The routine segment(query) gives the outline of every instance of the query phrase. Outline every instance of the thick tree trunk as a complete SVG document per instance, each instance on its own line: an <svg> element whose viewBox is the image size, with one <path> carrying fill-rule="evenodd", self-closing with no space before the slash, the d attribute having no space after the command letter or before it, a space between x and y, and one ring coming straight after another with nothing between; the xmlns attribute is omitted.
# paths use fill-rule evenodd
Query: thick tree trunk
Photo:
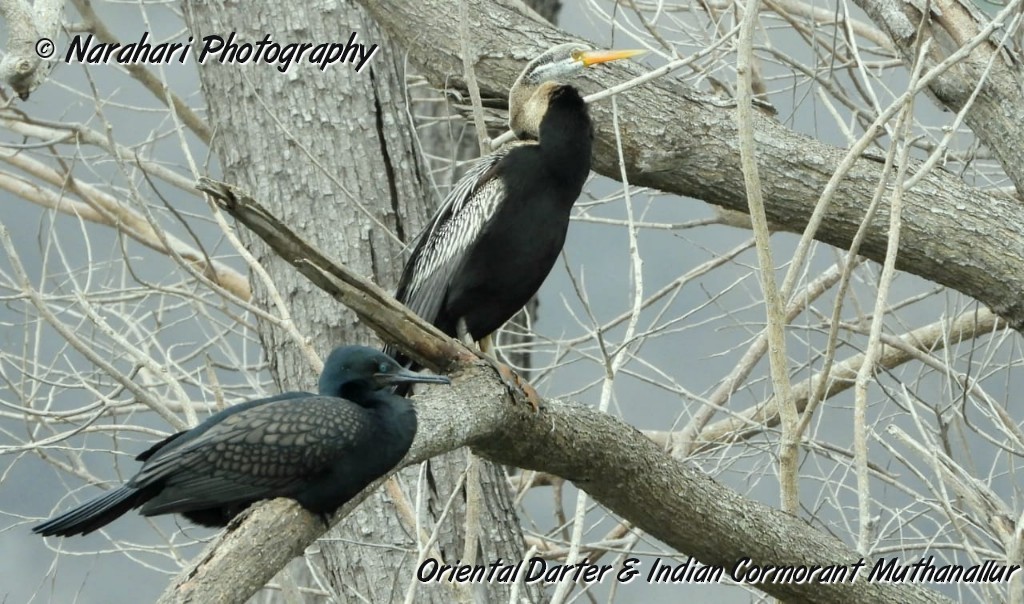
<svg viewBox="0 0 1024 604"><path fill-rule="evenodd" d="M255 192L295 229L335 258L386 287L395 283L403 265L405 245L418 231L437 203L424 178L405 103L402 57L356 5L332 2L312 4L185 2L187 18L193 37L236 32L238 38L256 42L269 32L281 43L345 41L356 31L360 43L381 47L360 74L351 65L337 64L322 72L312 65L296 66L283 75L270 65L245 66L223 65L210 61L200 67L202 85L216 132L214 146L227 180ZM414 573L419 549L413 529L401 520L384 492L378 492L319 544L326 577L339 595L383 602L400 598ZM298 333L311 338L309 346L322 356L339 343L378 343L372 333L348 310L315 287L244 229L238 231L286 307L277 308L274 293L260 274L252 274L254 302L279 318L289 315ZM511 558L522 557L523 542L507 483L499 468L487 463L479 465L483 498L479 535L481 556ZM280 389L313 389L316 377L286 326L260 320L257 329ZM425 529L428 535L465 467L466 454L456 452L431 461L435 489L425 490ZM453 563L463 552L464 494L454 497L457 504L444 521L436 548ZM416 601L451 601L450 586L431 585L418 588ZM401 475L409 501L414 501L419 469L412 468ZM489 585L487 599L508 600L509 585Z"/></svg>

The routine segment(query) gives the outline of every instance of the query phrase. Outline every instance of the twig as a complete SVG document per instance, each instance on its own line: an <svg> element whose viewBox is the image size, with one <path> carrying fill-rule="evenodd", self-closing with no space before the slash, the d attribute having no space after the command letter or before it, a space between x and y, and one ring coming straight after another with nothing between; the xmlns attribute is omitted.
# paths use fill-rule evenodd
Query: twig
<svg viewBox="0 0 1024 604"><path fill-rule="evenodd" d="M737 45L737 128L745 186L755 238L767 319L768 347L772 382L782 421L782 434L779 457L779 477L783 510L795 514L798 510L798 415L791 397L785 341L785 316L782 298L774 277L775 268L770 245L770 235L758 173L753 130L752 47L753 35L758 16L759 0L747 0Z"/></svg>

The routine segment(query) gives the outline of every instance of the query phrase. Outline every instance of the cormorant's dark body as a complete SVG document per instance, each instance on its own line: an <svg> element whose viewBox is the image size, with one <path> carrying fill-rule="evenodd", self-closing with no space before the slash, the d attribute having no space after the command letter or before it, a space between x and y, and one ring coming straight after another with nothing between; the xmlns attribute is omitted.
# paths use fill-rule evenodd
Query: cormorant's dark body
<svg viewBox="0 0 1024 604"><path fill-rule="evenodd" d="M69 535L90 533L136 507L145 516L176 513L204 526L222 526L255 501L289 496L313 513L329 514L396 465L408 451L416 432L416 414L409 400L386 391L392 385L411 382L447 382L447 378L411 373L380 352L359 345L335 349L326 361L319 385L319 394L292 392L239 404L215 414L192 429L171 435L135 458L145 463L137 474L124 485L61 516L32 528L42 535Z"/></svg>
<svg viewBox="0 0 1024 604"><path fill-rule="evenodd" d="M441 299L424 303L411 297L410 285L415 278L416 258L431 241L426 236L420 240L399 284L395 297L417 311L436 307L436 315L420 315L450 336L457 336L458 321L463 318L468 333L477 341L497 330L527 303L538 290L550 272L564 244L572 207L582 190L590 170L592 141L592 127L586 107L578 92L570 86L559 86L550 94L548 109L540 123L539 143L514 146L477 181L474 194L478 194L493 180L498 181L503 196L462 255L452 261L446 271L433 277L447 282L447 287L435 287L425 292Z"/></svg>

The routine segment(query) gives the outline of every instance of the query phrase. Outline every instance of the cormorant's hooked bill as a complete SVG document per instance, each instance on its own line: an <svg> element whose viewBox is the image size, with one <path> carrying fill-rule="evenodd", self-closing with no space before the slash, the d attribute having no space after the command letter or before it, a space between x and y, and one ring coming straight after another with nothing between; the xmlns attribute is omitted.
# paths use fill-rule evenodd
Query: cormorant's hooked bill
<svg viewBox="0 0 1024 604"><path fill-rule="evenodd" d="M44 536L86 534L102 527L135 507L145 516L176 513L204 526L221 526L257 500L290 496L312 513L329 514L399 463L411 446L418 425L411 401L388 391L392 385L420 382L450 384L447 377L411 372L381 352L360 345L336 348L328 357L319 381L319 394L292 392L238 404L213 415L192 429L167 437L136 457L145 464L125 485L31 529Z"/></svg>
<svg viewBox="0 0 1024 604"><path fill-rule="evenodd" d="M572 208L590 172L593 130L587 108L579 92L565 81L582 73L587 67L637 56L645 50L595 50L574 42L553 47L528 63L509 91L509 126L520 140L479 159L456 184L417 241L400 280L394 297L448 335L483 340L517 313L541 287L562 248ZM384 349L404 363L404 357L391 347Z"/></svg>

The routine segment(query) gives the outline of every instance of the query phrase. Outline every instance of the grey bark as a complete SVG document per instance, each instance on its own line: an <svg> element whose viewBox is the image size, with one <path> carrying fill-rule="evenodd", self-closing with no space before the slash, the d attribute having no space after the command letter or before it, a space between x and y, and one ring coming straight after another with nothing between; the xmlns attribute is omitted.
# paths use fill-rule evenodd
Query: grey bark
<svg viewBox="0 0 1024 604"><path fill-rule="evenodd" d="M932 171L904 196L903 221L898 268L968 294L989 306L1019 331L1024 325L1024 271L1024 206L1019 200L987 193L969 186L954 175L940 169ZM739 157L734 108L671 79L662 79L625 92L617 99L626 173L631 183L699 199L733 210L748 211ZM755 114L754 126L757 156L768 220L783 229L803 231L830 177L837 171L845 151L792 131L768 116ZM528 56L571 37L538 19L525 18L518 4L510 0L466 0L481 56L475 67L479 84L487 94L500 95L511 85ZM364 2L375 19L408 52L411 60L430 57L418 66L438 84L461 85L456 74L462 74L456 26L443 13L441 0L407 3L394 0ZM815 238L832 245L847 248L863 219L882 172L882 162L863 156L842 180ZM597 136L594 154L594 171L619 180L610 105L607 101L590 106ZM884 259L889 215L884 207L876 215L859 253L880 263ZM618 65L587 74L582 85L588 92L623 82L643 72L638 65ZM435 32L428 40L418 32ZM1020 139L1006 139L1020 147Z"/></svg>
<svg viewBox="0 0 1024 604"><path fill-rule="evenodd" d="M28 99L30 94L43 83L57 60L41 60L47 53L58 54L55 46L64 10L63 0L37 0L31 5L25 0L0 0L0 15L7 24L8 34L0 64L0 80L9 86L23 101Z"/></svg>
<svg viewBox="0 0 1024 604"><path fill-rule="evenodd" d="M553 402L537 416L523 405L512 405L503 386L490 370L473 368L463 373L450 389L434 388L418 404L422 425L406 462L414 463L466 444L493 461L556 474L570 479L608 509L672 547L705 563L732 569L738 560L748 557L758 565L799 565L856 564L862 557L836 539L808 526L805 522L744 497L712 480L693 465L674 459L632 427L582 404ZM160 604L209 601L241 602L268 578L267 569L283 565L321 534L323 526L291 500L279 499L257 506L245 522L228 528L215 547L210 547L196 570L182 577L160 600ZM923 586L865 581L874 561L869 559L855 583L762 585L764 591L787 602L823 602L936 603L949 601Z"/></svg>
<svg viewBox="0 0 1024 604"><path fill-rule="evenodd" d="M1024 81L1018 60L1020 48L1011 48L1016 40L1015 36L1006 36L1005 29L999 28L971 51L968 57L931 82L929 89L935 99L949 109L958 112L971 103L964 120L972 130L992 151L1020 194L1024 196L1024 145L1019 144L1024 138ZM968 0L936 0L929 2L894 2L883 0L854 0L890 38L905 63L912 67L923 39L929 39L934 43L925 59L927 68L933 66L966 45L990 21ZM971 97L977 88L976 98L971 102ZM927 13L922 9L931 7Z"/></svg>
<svg viewBox="0 0 1024 604"><path fill-rule="evenodd" d="M708 563L730 563L747 554L759 563L785 564L795 560L856 562L856 554L794 519L739 497L687 466L672 460L622 423L580 407L553 405L549 413L533 418L509 407L492 377L477 373L449 393L433 392L419 403L422 421L412 457L415 461L469 442L495 460L556 473L574 479L604 505L669 544ZM949 174L931 173L906 199L903 268L978 297L1019 327L1024 310L1016 298L1023 278L1017 271L1024 253L1019 237L1024 219L1017 204L973 190ZM675 82L658 82L630 92L619 103L631 182L698 197L734 209L744 210L732 111ZM237 597L247 585L257 590L272 572L320 535L316 521L287 502L278 501L259 507L248 521L229 531L202 566L168 594L181 600L215 597L221 587ZM766 117L755 123L771 221L794 229L804 225L826 180L834 172L842 152L791 132ZM540 22L526 21L511 4L471 2L474 31L481 43L477 75L488 94L502 95L527 57L565 37ZM437 81L462 71L457 38L450 14L433 2L403 5L373 4L378 17L411 49L410 57L430 57L423 67ZM818 237L843 246L855 231L879 176L881 163L861 159L844 182ZM802 585L766 586L768 592L791 601L937 601L933 594L913 586L860 583L834 586ZM599 127L595 166L602 173L616 176L607 104L592 108ZM224 162L228 175L261 193L259 178L267 175L228 156ZM886 215L881 213L863 251L877 260L884 252ZM621 81L636 71L617 69L592 80L590 86ZM283 512L297 519L276 533L266 527ZM432 36L416 36L400 27L404 23ZM696 511L718 509L710 522ZM273 546L254 548L253 534ZM277 125L269 121L265 133L276 132ZM593 480L593 468L602 470L601 480ZM307 186L292 191L317 191Z"/></svg>
<svg viewBox="0 0 1024 604"><path fill-rule="evenodd" d="M375 286L345 267L331 264L322 253L300 240L251 199L235 199L217 186L204 185L224 206L317 284L374 325L374 329L403 344L420 362L453 372L453 388L434 388L418 401L420 431L404 463L414 463L467 444L492 460L569 478L616 514L660 540L706 563L729 569L745 557L758 566L803 566L859 563L860 556L834 538L817 531L800 520L746 498L722 486L685 462L673 458L630 425L580 404L555 402L534 416L521 401L512 401L503 383L450 338L445 338ZM319 521L286 498L258 505L244 521L234 523L162 596L160 603L204 601L241 602L324 530ZM768 593L792 602L942 602L942 597L916 585L859 582L830 585L806 584L759 584ZM337 521L358 504L358 499L346 505L333 520ZM281 515L290 518L286 525L279 522ZM871 568L874 561L864 560L865 568ZM267 550L268 538L275 546Z"/></svg>
<svg viewBox="0 0 1024 604"><path fill-rule="evenodd" d="M365 44L379 44L382 48L361 74L342 64L322 72L308 64L281 74L268 66L251 69L209 61L200 67L201 82L215 129L214 146L227 179L258 193L293 228L349 266L383 284L395 284L404 262L405 241L414 236L436 204L424 178L405 104L402 56L356 5L329 2L298 6L267 2L236 4L185 2L186 16L194 38L233 31L255 41L269 31L280 41L346 41L354 31ZM361 596L375 602L398 598L413 574L417 548L415 537L399 520L389 499L379 492L319 546L328 581L342 598ZM363 322L310 283L259 240L241 230L243 241L269 275L288 308L275 308L264 280L252 274L254 301L276 315L287 310L301 334L313 334L312 347L322 355L340 343L379 343ZM492 529L481 534L481 550L488 555L512 558L523 555L523 541L507 484L500 469L484 463L485 503L481 524ZM293 339L281 328L261 321L257 330L281 390L310 389L316 382ZM431 460L437 492L427 492L426 518L433 523L465 465L464 453ZM462 552L463 516L456 512L445 521L439 548L454 559ZM450 602L451 592L441 585L420 589L417 601ZM487 598L508 599L509 585L488 586ZM405 485L417 485L418 471L413 468L403 475Z"/></svg>

